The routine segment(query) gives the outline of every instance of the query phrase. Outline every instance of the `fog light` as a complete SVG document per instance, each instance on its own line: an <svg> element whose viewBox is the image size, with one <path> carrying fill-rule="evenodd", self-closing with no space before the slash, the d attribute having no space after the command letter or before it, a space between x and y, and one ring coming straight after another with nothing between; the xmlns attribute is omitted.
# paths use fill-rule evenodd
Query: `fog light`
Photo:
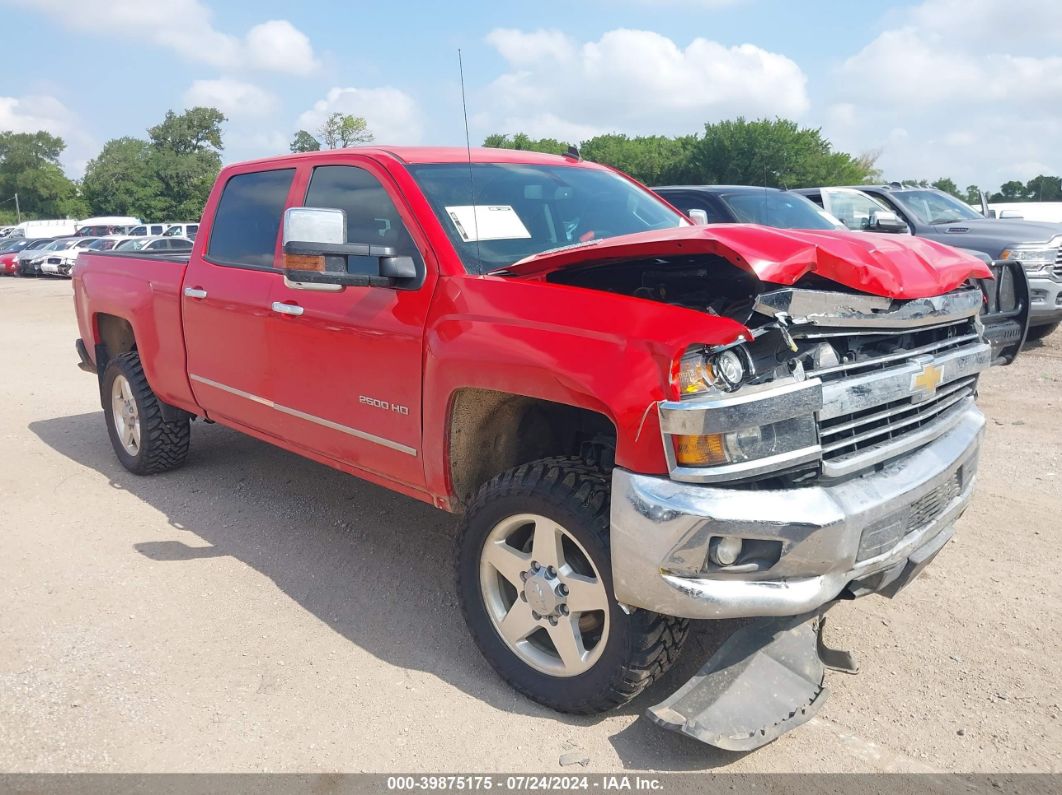
<svg viewBox="0 0 1062 795"><path fill-rule="evenodd" d="M743 543L742 539L735 537L719 537L714 543L710 552L710 556L713 562L720 566L728 566L734 564L737 560L742 550Z"/></svg>

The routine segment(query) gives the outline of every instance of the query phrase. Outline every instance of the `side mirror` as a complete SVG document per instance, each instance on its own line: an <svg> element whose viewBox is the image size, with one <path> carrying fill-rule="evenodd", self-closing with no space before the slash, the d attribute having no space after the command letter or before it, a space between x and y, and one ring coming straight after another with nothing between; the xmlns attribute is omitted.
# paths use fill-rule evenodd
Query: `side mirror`
<svg viewBox="0 0 1062 795"><path fill-rule="evenodd" d="M887 211L875 211L871 213L867 228L871 231L889 233L904 233L908 231L908 225L895 213Z"/></svg>
<svg viewBox="0 0 1062 795"><path fill-rule="evenodd" d="M394 248L372 244L350 243L346 242L346 218L343 210L326 208L293 207L285 211L283 241L285 284L295 289L339 291L349 286L391 286L398 280L411 280L417 277L416 264L412 257L398 255Z"/></svg>
<svg viewBox="0 0 1062 795"><path fill-rule="evenodd" d="M999 213L998 218L1000 219L1021 220L1025 218L1020 211L1008 210L1004 210Z"/></svg>
<svg viewBox="0 0 1062 795"><path fill-rule="evenodd" d="M688 209L687 214L694 223L696 225L707 225L709 222L707 212L702 209Z"/></svg>

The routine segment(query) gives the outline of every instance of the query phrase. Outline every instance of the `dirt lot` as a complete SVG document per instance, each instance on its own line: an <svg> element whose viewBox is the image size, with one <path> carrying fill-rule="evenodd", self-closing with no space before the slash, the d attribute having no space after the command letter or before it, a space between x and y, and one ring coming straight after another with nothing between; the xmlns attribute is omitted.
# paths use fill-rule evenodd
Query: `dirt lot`
<svg viewBox="0 0 1062 795"><path fill-rule="evenodd" d="M465 631L451 587L452 517L217 426L194 425L191 457L183 471L145 480L121 470L108 444L94 379L75 368L75 326L69 281L0 280L0 445L0 771L558 771L560 755L577 750L590 758L588 770L877 771L1062 771L1062 577L1059 573L1062 491L1062 333L1029 348L1017 366L991 371L982 382L989 434L976 497L954 540L920 579L894 601L874 597L841 605L831 613L828 640L856 652L864 669L859 676L828 675L832 696L812 723L747 756L720 752L652 726L640 713L690 676L725 634L726 625L699 624L680 668L630 707L601 718L574 718L554 714L516 695L484 664Z"/></svg>

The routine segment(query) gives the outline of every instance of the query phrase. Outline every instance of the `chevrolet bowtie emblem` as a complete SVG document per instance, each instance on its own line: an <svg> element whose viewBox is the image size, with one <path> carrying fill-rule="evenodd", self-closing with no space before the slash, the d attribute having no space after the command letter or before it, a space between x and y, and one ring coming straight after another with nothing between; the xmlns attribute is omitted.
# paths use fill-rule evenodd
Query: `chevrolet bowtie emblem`
<svg viewBox="0 0 1062 795"><path fill-rule="evenodd" d="M925 399L933 395L943 379L943 373L940 367L929 364L923 366L921 372L914 375L912 379L911 389L916 392L916 400Z"/></svg>

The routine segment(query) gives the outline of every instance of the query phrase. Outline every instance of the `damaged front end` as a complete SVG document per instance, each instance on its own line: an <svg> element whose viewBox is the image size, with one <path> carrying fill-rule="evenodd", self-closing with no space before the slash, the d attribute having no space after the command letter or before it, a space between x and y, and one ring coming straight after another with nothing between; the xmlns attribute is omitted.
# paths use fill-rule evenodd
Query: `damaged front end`
<svg viewBox="0 0 1062 795"><path fill-rule="evenodd" d="M979 374L1001 356L985 335L985 265L958 253L898 243L894 257L855 235L829 240L795 234L753 250L698 239L653 255L649 246L597 252L594 263L542 258L525 266L545 280L668 303L739 321L746 331L726 345L692 345L675 359L670 397L656 406L668 475L644 475L617 467L613 473L611 520L614 595L624 605L682 617L755 619L731 638L688 684L649 712L655 722L723 748L748 751L811 718L825 696L819 624L822 612L837 600L876 593L891 597L914 579L949 540L972 495L985 419L974 403ZM1011 312L996 290L989 309Z"/></svg>

